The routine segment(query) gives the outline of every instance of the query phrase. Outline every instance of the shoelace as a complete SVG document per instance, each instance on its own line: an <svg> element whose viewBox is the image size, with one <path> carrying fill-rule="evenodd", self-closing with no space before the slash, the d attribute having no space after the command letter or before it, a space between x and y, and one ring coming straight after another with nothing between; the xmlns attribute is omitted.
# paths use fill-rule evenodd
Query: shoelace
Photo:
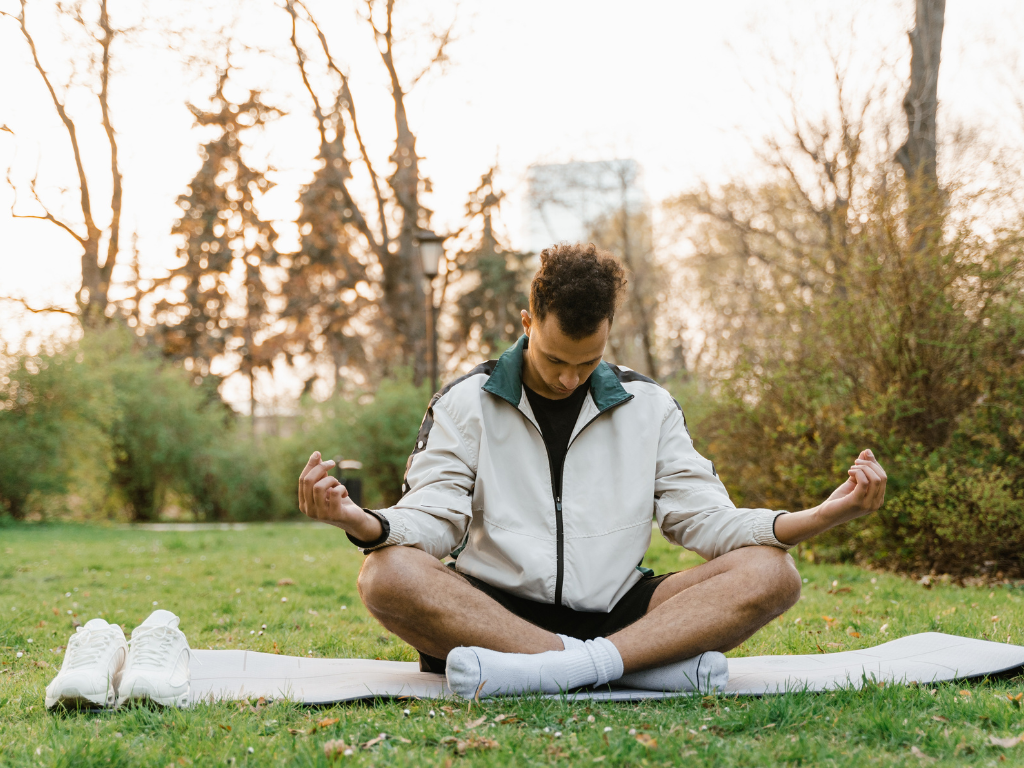
<svg viewBox="0 0 1024 768"><path fill-rule="evenodd" d="M173 628L165 626L146 628L140 626L135 629L129 642L131 649L133 665L166 668L171 661L166 657L174 641L181 633ZM191 657L189 646L185 640L185 649Z"/></svg>
<svg viewBox="0 0 1024 768"><path fill-rule="evenodd" d="M96 630L79 630L69 641L67 661L67 670L76 669L89 666L97 662L108 648L113 638L113 633Z"/></svg>

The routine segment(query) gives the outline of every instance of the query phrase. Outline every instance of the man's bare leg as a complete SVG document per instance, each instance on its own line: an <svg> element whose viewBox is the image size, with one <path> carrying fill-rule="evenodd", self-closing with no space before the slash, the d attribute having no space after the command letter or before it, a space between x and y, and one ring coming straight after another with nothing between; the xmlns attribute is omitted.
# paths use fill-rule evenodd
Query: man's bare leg
<svg viewBox="0 0 1024 768"><path fill-rule="evenodd" d="M563 649L563 645L557 636L513 614L435 558L419 549L396 546L371 552L365 560L357 582L361 599L369 611L381 624L418 650L436 658L445 659L451 649L461 646L478 646L502 652L531 654Z"/></svg>
<svg viewBox="0 0 1024 768"><path fill-rule="evenodd" d="M646 616L610 637L621 655L626 673L672 663L709 650L724 651L734 647L797 602L801 581L790 556L772 547L746 547L665 579L654 593ZM443 660L454 647L475 646L502 652L531 654L563 649L559 637L517 617L427 553L409 547L390 547L371 553L364 563L358 583L361 598L370 612L386 627L418 650Z"/></svg>
<svg viewBox="0 0 1024 768"><path fill-rule="evenodd" d="M694 568L674 574L660 584L652 597L647 613L639 620L609 637L620 652L626 674L687 659L706 651L726 651L736 647L769 622L793 606L799 598L801 580L791 557L780 549L764 546L737 549Z"/></svg>

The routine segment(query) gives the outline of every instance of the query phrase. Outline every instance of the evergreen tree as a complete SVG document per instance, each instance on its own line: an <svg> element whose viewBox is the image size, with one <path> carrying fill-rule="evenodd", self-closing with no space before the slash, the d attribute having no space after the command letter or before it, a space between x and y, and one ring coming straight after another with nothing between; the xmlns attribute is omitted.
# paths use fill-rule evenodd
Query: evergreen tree
<svg viewBox="0 0 1024 768"><path fill-rule="evenodd" d="M326 128L317 159L317 168L311 181L299 194L300 213L297 222L301 238L299 252L285 262L287 281L283 287L287 301L281 317L289 322L287 355L306 353L316 361L330 364L336 377L345 367L366 370L368 361L375 357L374 349L386 334L380 333L382 321L367 273L365 257L358 253L358 233L353 224L356 212L341 190L353 173L345 155L345 125L340 104L336 104L332 114L324 118Z"/></svg>
<svg viewBox="0 0 1024 768"><path fill-rule="evenodd" d="M499 242L494 230L494 214L505 194L494 189L494 167L481 177L481 184L470 194L466 209L471 228L479 222L480 230L476 242L470 249L459 252L455 258L453 279L460 287L465 286L453 303L454 328L449 338L455 358L472 359L495 356L517 339L521 332L520 310L528 308L528 284L530 276L530 255L508 250Z"/></svg>
<svg viewBox="0 0 1024 768"><path fill-rule="evenodd" d="M171 231L181 239L176 255L183 261L160 282L172 291L156 304L156 334L166 355L180 362L193 373L197 384L210 375L211 362L217 357L238 357L237 371L249 380L251 410L255 404L254 377L258 369L269 369L280 350L280 340L268 335L273 316L271 285L280 258L275 248L277 235L271 225L258 216L254 202L273 185L262 171L250 167L242 158L244 132L257 129L281 111L261 103L259 92L251 92L246 102L235 104L224 95L227 72L221 74L213 100L213 112L189 105L198 126L214 126L220 134L201 147L202 166L177 204L183 213Z"/></svg>

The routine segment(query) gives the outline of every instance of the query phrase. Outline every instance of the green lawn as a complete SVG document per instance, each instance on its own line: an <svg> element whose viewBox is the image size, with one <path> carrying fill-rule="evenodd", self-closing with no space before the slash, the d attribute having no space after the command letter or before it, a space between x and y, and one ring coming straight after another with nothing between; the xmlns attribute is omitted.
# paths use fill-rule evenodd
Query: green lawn
<svg viewBox="0 0 1024 768"><path fill-rule="evenodd" d="M989 738L1024 734L1024 709L1008 698L1024 691L1024 679L905 688L893 687L758 699L713 697L633 704L575 704L537 699L503 700L469 706L464 702L397 701L310 710L282 702L260 707L226 703L184 711L128 710L115 713L52 715L43 708L43 688L56 672L73 622L101 616L130 630L158 604L181 615L181 626L194 648L243 648L297 655L414 660L412 650L369 618L356 597L355 577L362 558L334 528L275 524L240 531L156 532L88 527L41 526L0 528L0 766L327 765L324 742L340 739L358 748L352 756L338 757L337 764L452 765L604 764L609 765L964 765L1024 764L1024 743L1008 748L990 745ZM867 646L930 629L1024 645L1024 589L936 586L929 591L909 580L850 567L800 563L805 582L801 603L731 655L812 653ZM688 567L700 561L658 539L645 563L660 572ZM390 738L359 749L383 732Z"/></svg>

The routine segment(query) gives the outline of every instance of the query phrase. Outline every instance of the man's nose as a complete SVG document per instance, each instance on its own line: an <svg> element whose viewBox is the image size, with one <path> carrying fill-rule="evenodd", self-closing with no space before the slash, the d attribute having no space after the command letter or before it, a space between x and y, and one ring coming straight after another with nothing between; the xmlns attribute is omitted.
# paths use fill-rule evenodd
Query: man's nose
<svg viewBox="0 0 1024 768"><path fill-rule="evenodd" d="M564 389L574 390L579 384L579 377L576 373L570 374L567 373L560 376L560 382Z"/></svg>

